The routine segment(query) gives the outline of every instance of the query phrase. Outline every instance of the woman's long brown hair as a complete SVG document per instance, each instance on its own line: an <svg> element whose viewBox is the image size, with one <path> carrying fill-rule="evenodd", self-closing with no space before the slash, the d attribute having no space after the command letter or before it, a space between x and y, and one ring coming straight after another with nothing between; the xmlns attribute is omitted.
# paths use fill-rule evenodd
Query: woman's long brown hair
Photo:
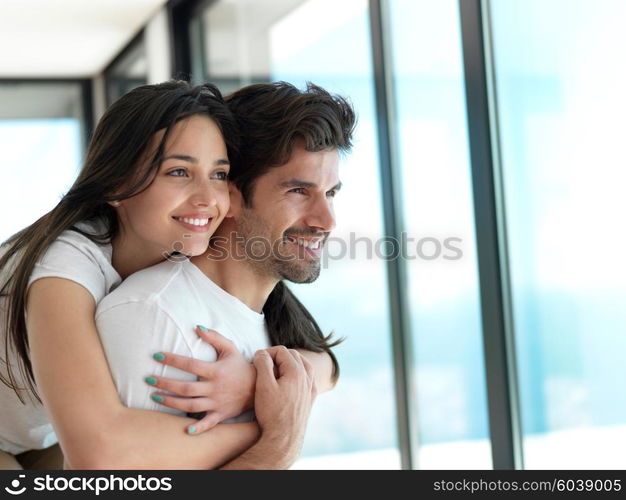
<svg viewBox="0 0 626 500"><path fill-rule="evenodd" d="M0 260L0 298L5 300L5 315L0 325L5 331L4 358L1 363L7 368L0 371L0 380L14 390L22 403L24 390L41 402L36 390L30 356L25 314L29 278L35 265L63 231L70 229L78 231L73 225L86 221L103 221L107 230L102 234L90 235L80 232L99 244L111 241L119 231L116 213L108 202L128 198L145 190L153 181L160 165L164 152L165 143L172 127L180 120L198 114L209 116L220 128L230 156L236 153L238 138L235 122L218 89L210 83L193 87L185 81L171 81L163 83L138 87L122 97L111 106L102 117L91 140L83 167L77 179L56 207L29 226L9 238L3 245ZM165 130L162 140L154 153L147 150L154 133ZM27 383L27 387L19 387L15 369ZM147 169L143 160L147 154L152 154ZM16 367L11 360L15 357Z"/></svg>

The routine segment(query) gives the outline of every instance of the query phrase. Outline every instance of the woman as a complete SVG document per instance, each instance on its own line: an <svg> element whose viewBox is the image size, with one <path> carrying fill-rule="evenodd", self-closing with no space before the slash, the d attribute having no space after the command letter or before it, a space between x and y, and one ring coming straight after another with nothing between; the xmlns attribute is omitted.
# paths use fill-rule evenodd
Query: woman
<svg viewBox="0 0 626 500"><path fill-rule="evenodd" d="M55 209L7 241L0 262L0 281L4 321L0 333L6 336L5 358L9 361L2 371L3 384L0 389L2 416L0 427L0 448L5 468L20 468L23 456L32 464L33 450L42 448L56 463L44 463L45 468L59 467L59 452L50 420L62 444L68 466L88 468L116 465L122 467L140 463L140 457L150 457L165 468L177 466L212 468L237 455L252 444L259 432L255 424L225 424L193 439L180 433L181 421L188 425L194 420L122 407L109 372L95 329L94 312L98 301L131 273L159 262L174 252L195 256L206 249L210 236L228 210L228 157L236 148L234 121L216 88L210 85L191 87L186 82L169 82L137 88L116 102L104 115L94 134L83 169L76 182ZM75 396L74 403L68 405L67 393ZM30 358L48 361L31 365Z"/></svg>

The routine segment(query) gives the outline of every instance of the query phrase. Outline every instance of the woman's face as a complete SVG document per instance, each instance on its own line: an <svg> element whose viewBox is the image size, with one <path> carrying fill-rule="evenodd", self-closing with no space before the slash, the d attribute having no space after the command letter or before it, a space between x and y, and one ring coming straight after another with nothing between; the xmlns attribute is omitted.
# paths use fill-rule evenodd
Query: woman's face
<svg viewBox="0 0 626 500"><path fill-rule="evenodd" d="M226 148L221 132L212 119L201 115L195 115L177 123L171 130L165 145L164 159L152 184L144 191L130 198L119 201L117 209L121 229L120 240L126 251L139 252L142 256L160 260L175 251L190 255L200 255L206 250L210 237L221 222L229 209L228 179L229 165ZM159 131L153 137L146 157L152 157L165 131Z"/></svg>

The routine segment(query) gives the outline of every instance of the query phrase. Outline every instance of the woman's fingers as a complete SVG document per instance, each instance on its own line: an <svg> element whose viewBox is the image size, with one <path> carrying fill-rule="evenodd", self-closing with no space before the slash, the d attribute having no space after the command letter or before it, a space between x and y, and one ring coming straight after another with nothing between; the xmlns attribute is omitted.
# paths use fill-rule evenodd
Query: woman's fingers
<svg viewBox="0 0 626 500"><path fill-rule="evenodd" d="M191 397L206 396L204 397L210 396L210 392L212 388L211 382L205 381L182 381L164 377L150 376L145 378L145 382L154 387L179 396Z"/></svg>
<svg viewBox="0 0 626 500"><path fill-rule="evenodd" d="M188 413L198 413L213 410L211 398L202 397L194 398L181 397L159 392L156 392L151 395L152 400L162 405Z"/></svg>
<svg viewBox="0 0 626 500"><path fill-rule="evenodd" d="M195 330L197 335L204 341L214 347L219 357L230 354L234 352L238 352L238 349L232 341L214 330L208 329L204 326L198 325Z"/></svg>
<svg viewBox="0 0 626 500"><path fill-rule="evenodd" d="M196 435L209 430L219 423L222 419L218 412L207 412L206 416L196 422L192 424L187 427L187 433L191 435Z"/></svg>
<svg viewBox="0 0 626 500"><path fill-rule="evenodd" d="M186 372L194 374L205 378L209 378L211 373L211 367L212 363L203 361L189 357L166 352L158 352L153 355L153 358L160 363L177 368Z"/></svg>

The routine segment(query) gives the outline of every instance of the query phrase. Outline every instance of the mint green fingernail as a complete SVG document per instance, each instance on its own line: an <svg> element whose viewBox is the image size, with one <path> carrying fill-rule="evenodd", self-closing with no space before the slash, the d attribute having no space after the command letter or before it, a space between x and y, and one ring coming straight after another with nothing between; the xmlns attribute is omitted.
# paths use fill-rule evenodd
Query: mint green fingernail
<svg viewBox="0 0 626 500"><path fill-rule="evenodd" d="M162 361L165 359L165 355L159 352L153 355L153 358L158 361Z"/></svg>
<svg viewBox="0 0 626 500"><path fill-rule="evenodd" d="M192 426L189 426L187 430L188 434L193 434L197 431L196 427Z"/></svg>
<svg viewBox="0 0 626 500"><path fill-rule="evenodd" d="M153 385L153 386L157 384L157 379L153 377L146 377L145 380L148 384Z"/></svg>
<svg viewBox="0 0 626 500"><path fill-rule="evenodd" d="M165 399L161 396L157 394L152 394L151 397L155 402L162 403L164 400Z"/></svg>
<svg viewBox="0 0 626 500"><path fill-rule="evenodd" d="M204 332L208 332L208 328L202 325L197 325L198 328Z"/></svg>

